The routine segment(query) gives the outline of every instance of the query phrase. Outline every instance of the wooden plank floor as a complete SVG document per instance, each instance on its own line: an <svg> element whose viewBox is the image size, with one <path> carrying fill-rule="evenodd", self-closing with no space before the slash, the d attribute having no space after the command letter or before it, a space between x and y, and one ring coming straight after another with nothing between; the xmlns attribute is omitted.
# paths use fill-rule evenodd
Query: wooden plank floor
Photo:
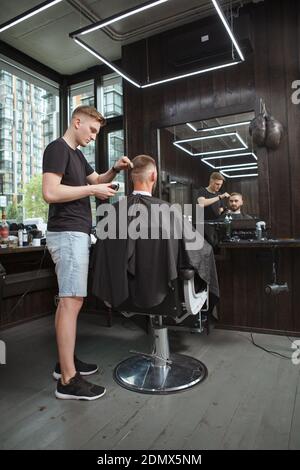
<svg viewBox="0 0 300 470"><path fill-rule="evenodd" d="M7 365L0 365L0 449L204 449L300 449L300 365L293 365L291 360L279 358L253 346L250 340L250 334L214 329L209 336L182 332L170 332L171 350L199 358L207 365L209 374L205 382L185 392L164 396L144 395L128 391L118 386L113 380L112 373L114 366L129 355L129 350L149 351L150 343L145 333L128 319L116 319L112 328L103 327L103 318L92 315L81 315L78 331L78 356L84 360L96 361L101 367L101 372L93 376L93 382L107 386L107 394L101 399L91 402L57 400L54 396L55 384L51 374L56 359L53 317L47 317L1 332L0 338L6 342L7 352ZM254 334L255 341L266 348L274 350L291 358L291 343L287 337Z"/></svg>

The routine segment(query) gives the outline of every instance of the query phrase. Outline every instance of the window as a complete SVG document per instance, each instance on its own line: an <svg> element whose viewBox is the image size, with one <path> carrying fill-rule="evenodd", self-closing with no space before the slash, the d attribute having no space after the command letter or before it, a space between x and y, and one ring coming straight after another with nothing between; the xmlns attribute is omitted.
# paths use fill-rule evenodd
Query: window
<svg viewBox="0 0 300 470"><path fill-rule="evenodd" d="M119 116L123 114L123 99L122 80L119 76L115 74L111 74L104 77L103 84L104 108L104 114L107 119L112 117Z"/></svg>
<svg viewBox="0 0 300 470"><path fill-rule="evenodd" d="M17 104L17 110L19 111L23 111L24 101L22 99L18 99Z"/></svg>
<svg viewBox="0 0 300 470"><path fill-rule="evenodd" d="M0 87L3 99L0 108L0 195L7 195L7 213L8 217L14 201L18 200L23 212L23 217L42 217L46 220L48 209L47 204L43 202L41 188L41 171L43 152L48 142L58 137L58 119L59 103L58 90L55 86L47 85L43 82L39 82L37 78L32 79L25 73L16 68L16 75L11 73L12 67L9 71L0 68ZM44 126L48 121L52 123L48 125L47 134L44 132ZM35 195L36 204L32 204L32 194Z"/></svg>
<svg viewBox="0 0 300 470"><path fill-rule="evenodd" d="M10 152L6 150L1 150L0 148L0 160L10 160L11 158L11 152Z"/></svg>
<svg viewBox="0 0 300 470"><path fill-rule="evenodd" d="M13 94L12 93L12 86L4 83L2 83L1 90L1 94L5 96Z"/></svg>
<svg viewBox="0 0 300 470"><path fill-rule="evenodd" d="M16 88L18 92L22 92L23 86L23 81L21 79L17 79L16 82Z"/></svg>
<svg viewBox="0 0 300 470"><path fill-rule="evenodd" d="M12 83L12 77L10 73L3 71L5 70L0 70L0 81L4 84L11 85Z"/></svg>
<svg viewBox="0 0 300 470"><path fill-rule="evenodd" d="M2 129L0 129L0 137L1 141L3 139L10 139L11 137L11 130L4 128Z"/></svg>
<svg viewBox="0 0 300 470"><path fill-rule="evenodd" d="M12 108L8 106L3 106L1 107L0 108L0 121L1 123L2 119L7 119L5 120L11 119L12 121L13 117L13 108Z"/></svg>

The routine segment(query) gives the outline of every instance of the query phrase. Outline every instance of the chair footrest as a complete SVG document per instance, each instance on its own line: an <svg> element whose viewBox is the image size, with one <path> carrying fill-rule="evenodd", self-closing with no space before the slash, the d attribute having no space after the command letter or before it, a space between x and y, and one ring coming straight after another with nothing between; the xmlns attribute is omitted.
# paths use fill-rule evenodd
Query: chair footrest
<svg viewBox="0 0 300 470"><path fill-rule="evenodd" d="M114 378L118 384L127 389L141 393L156 394L168 394L182 391L194 386L204 380L207 375L207 367L200 361L188 356L177 354L172 354L165 366L158 366L154 358L143 356L134 356L127 359L120 363L114 370Z"/></svg>

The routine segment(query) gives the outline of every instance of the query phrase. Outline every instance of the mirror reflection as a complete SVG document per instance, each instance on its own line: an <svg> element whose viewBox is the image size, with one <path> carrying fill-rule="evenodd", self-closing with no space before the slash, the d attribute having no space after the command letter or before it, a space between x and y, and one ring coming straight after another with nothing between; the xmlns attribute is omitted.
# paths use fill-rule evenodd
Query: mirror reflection
<svg viewBox="0 0 300 470"><path fill-rule="evenodd" d="M199 203L204 204L205 220L222 220L227 215L237 219L259 218L258 179L258 163L256 151L253 150L249 129L249 123L255 116L254 111L245 113L222 116L179 124L175 126L160 129L160 137L161 197L172 203L186 204L190 203L195 204Z"/></svg>

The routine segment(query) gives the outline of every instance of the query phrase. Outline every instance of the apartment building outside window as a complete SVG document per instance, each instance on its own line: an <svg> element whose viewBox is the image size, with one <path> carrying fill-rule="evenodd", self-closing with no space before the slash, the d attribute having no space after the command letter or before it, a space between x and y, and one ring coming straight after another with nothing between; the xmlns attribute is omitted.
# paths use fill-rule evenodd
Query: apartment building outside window
<svg viewBox="0 0 300 470"><path fill-rule="evenodd" d="M58 91L45 89L43 81L39 86L36 79L33 83L25 73L21 75L17 69L15 75L11 69L6 70L0 66L0 191L1 201L6 203L6 212L10 219L34 217L42 217L46 219L47 205L42 206L41 181L43 151L48 143L58 137L58 122L59 106ZM34 204L29 211L28 198L31 194L37 199L36 214L34 214ZM29 186L36 180L34 189ZM36 190L39 194L34 196Z"/></svg>

